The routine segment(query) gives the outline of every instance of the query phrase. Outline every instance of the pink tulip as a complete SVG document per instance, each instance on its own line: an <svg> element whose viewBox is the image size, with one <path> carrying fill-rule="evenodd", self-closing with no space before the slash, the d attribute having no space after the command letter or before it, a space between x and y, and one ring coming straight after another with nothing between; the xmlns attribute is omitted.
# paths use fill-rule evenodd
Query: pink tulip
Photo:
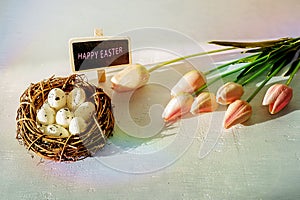
<svg viewBox="0 0 300 200"><path fill-rule="evenodd" d="M243 86L239 84L232 82L228 82L219 88L216 95L217 102L222 105L227 105L235 101L235 100L240 99L244 92Z"/></svg>
<svg viewBox="0 0 300 200"><path fill-rule="evenodd" d="M174 96L182 92L192 93L202 86L206 83L206 79L203 73L199 71L195 70L194 70L187 72L177 83L171 90L171 95Z"/></svg>
<svg viewBox="0 0 300 200"><path fill-rule="evenodd" d="M176 120L182 116L190 111L191 106L193 102L193 97L191 94L187 93L181 93L176 96L173 97L167 105L162 115L162 118L167 122L175 121Z"/></svg>
<svg viewBox="0 0 300 200"><path fill-rule="evenodd" d="M111 79L112 87L115 91L122 92L131 91L129 90L134 90L145 85L148 82L150 75L149 71L143 66L139 64L132 64L134 65L130 65L114 75Z"/></svg>
<svg viewBox="0 0 300 200"><path fill-rule="evenodd" d="M202 92L196 97L191 107L190 113L195 114L205 112L210 112L215 111L218 107L218 103L216 102L216 98L214 94L212 93L206 92Z"/></svg>
<svg viewBox="0 0 300 200"><path fill-rule="evenodd" d="M247 102L242 100L236 100L228 106L228 108L225 114L224 127L227 129L233 126L234 125L242 123L246 121L251 117L252 113L252 109L251 105Z"/></svg>
<svg viewBox="0 0 300 200"><path fill-rule="evenodd" d="M282 110L291 100L293 95L293 90L292 88L287 86L288 85L280 84L274 84L268 89L264 97L262 105L269 105L269 111L271 114L275 114Z"/></svg>

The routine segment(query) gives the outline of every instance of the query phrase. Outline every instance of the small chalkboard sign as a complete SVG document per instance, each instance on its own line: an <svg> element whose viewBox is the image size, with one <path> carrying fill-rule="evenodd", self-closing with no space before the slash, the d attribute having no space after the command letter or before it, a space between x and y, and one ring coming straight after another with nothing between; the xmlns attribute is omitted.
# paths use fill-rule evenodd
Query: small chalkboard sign
<svg viewBox="0 0 300 200"><path fill-rule="evenodd" d="M70 49L70 59L72 67L73 72L80 72L88 70L96 70L104 67L117 66L131 64L130 42L129 38L125 37L92 37L90 38L77 38L71 39L69 43Z"/></svg>

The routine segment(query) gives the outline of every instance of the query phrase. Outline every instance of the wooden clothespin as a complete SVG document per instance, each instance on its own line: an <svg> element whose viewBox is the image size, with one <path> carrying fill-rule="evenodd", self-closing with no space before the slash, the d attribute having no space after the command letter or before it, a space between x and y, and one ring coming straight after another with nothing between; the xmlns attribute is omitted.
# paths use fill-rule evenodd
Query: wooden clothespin
<svg viewBox="0 0 300 200"><path fill-rule="evenodd" d="M98 71L97 69L98 83L103 82L107 81L106 80L106 76L105 69L99 69ZM94 31L94 36L97 37L103 37L103 29L95 28Z"/></svg>

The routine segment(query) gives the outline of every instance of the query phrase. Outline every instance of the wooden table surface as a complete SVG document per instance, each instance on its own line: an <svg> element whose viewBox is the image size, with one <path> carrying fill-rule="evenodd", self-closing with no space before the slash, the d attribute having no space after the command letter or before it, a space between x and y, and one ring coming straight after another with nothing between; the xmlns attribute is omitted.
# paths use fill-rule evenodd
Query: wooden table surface
<svg viewBox="0 0 300 200"><path fill-rule="evenodd" d="M58 23L59 28L64 26L60 21L39 25L31 24L29 31L25 26L32 19L35 23L42 24L44 18L36 19L25 11L21 12L26 6L22 4L19 10L13 4L7 2L4 11L6 22L5 26L10 34L0 31L0 35L4 36L3 44L6 48L0 46L0 70L1 74L0 85L0 113L1 130L0 151L0 199L149 199L300 199L300 193L300 93L300 80L297 74L291 85L294 89L294 97L288 106L277 115L271 116L260 103L266 88L251 102L254 112L250 120L244 125L239 125L227 130L221 128L225 107L214 113L185 118L172 126L165 128L160 116L163 108L169 100L169 90L184 72L194 68L204 71L221 62L239 57L237 54L224 54L213 57L203 57L176 64L151 73L150 84L131 94L117 94L111 90L109 81L100 84L112 98L116 120L114 136L110 139L104 149L92 157L73 163L58 163L42 160L16 141L16 112L19 105L19 97L30 84L38 82L53 75L66 77L72 73L69 61L68 48L68 39L77 36L90 36L88 30L77 35L74 31L48 29ZM175 56L198 52L200 50L209 50L211 46L201 45L190 38L168 29L144 29L122 33L132 37L133 62L145 64L159 62ZM83 28L90 29L91 36L96 24L85 25L80 17L76 16ZM97 85L95 72L86 73L90 82ZM253 83L247 87L246 97L257 86ZM14 11L18 10L23 14L14 18L9 9ZM46 38L39 34L42 29L49 31ZM107 80L116 72L108 69ZM10 28L16 25L23 29L19 32ZM45 17L44 8L36 12ZM72 28L73 25L68 24L66 28ZM77 11L80 5L76 5ZM70 20L66 15L66 21ZM21 23L23 18L25 24Z"/></svg>

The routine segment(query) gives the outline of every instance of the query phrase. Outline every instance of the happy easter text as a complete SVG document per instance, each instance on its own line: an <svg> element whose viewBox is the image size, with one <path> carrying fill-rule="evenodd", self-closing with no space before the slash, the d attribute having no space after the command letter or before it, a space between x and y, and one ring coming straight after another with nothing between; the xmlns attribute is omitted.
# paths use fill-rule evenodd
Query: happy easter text
<svg viewBox="0 0 300 200"><path fill-rule="evenodd" d="M111 48L98 50L94 51L79 53L77 55L78 60L95 59L100 59L112 57L116 55L122 54L123 52L123 51L122 47L114 47L116 48Z"/></svg>

